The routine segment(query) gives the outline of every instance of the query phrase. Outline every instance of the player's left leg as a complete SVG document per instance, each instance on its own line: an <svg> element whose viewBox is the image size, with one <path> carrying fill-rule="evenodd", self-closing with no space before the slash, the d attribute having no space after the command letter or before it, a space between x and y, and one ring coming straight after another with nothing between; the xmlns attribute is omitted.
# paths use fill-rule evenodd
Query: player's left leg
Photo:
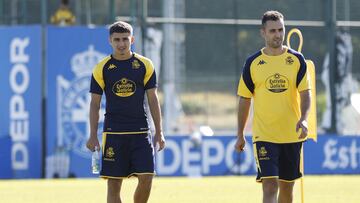
<svg viewBox="0 0 360 203"><path fill-rule="evenodd" d="M131 151L132 151L131 158L131 166L130 171L133 172L129 175L131 176L133 175L138 177L138 184L134 196L134 203L145 203L148 201L152 185L152 181L155 174L154 165L154 151L152 145L151 138L149 134L140 134L132 136Z"/></svg>
<svg viewBox="0 0 360 203"><path fill-rule="evenodd" d="M150 195L152 184L153 175L149 174L144 174L142 175L138 175L138 183L134 196L134 203L146 203L148 200Z"/></svg>
<svg viewBox="0 0 360 203"><path fill-rule="evenodd" d="M294 183L296 182L291 182L279 181L278 183L280 191L279 189L278 203L291 203L293 200L293 191Z"/></svg>
<svg viewBox="0 0 360 203"><path fill-rule="evenodd" d="M301 178L302 174L300 168L300 161L301 155L302 141L297 143L292 143L280 144L281 147L279 163L279 192L278 201L281 203L291 203L293 200L293 189L296 179Z"/></svg>

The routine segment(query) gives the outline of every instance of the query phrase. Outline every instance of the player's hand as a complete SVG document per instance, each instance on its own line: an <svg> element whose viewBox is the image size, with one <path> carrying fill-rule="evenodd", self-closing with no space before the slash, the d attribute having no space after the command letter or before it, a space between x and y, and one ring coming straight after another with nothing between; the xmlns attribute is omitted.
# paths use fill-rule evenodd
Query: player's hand
<svg viewBox="0 0 360 203"><path fill-rule="evenodd" d="M246 146L246 141L243 135L239 135L238 134L237 139L235 146L235 150L238 152L243 152L244 150L245 144Z"/></svg>
<svg viewBox="0 0 360 203"><path fill-rule="evenodd" d="M157 151L160 151L165 148L165 140L164 136L162 132L158 133L156 133L154 138L155 140L154 139L155 143L155 149L157 149Z"/></svg>
<svg viewBox="0 0 360 203"><path fill-rule="evenodd" d="M301 128L301 133L299 137L297 138L302 139L303 139L307 137L308 133L308 124L306 120L302 119L300 119L296 125L296 132L298 132Z"/></svg>
<svg viewBox="0 0 360 203"><path fill-rule="evenodd" d="M100 149L100 147L99 142L97 136L90 136L86 144L86 146L89 150L93 152L95 151L95 148L96 146L99 151Z"/></svg>

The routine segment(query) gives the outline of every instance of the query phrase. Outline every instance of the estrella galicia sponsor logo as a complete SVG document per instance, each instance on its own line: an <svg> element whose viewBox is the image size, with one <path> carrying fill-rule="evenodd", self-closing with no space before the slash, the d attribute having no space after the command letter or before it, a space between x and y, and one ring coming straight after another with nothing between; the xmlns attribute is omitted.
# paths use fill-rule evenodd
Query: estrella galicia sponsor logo
<svg viewBox="0 0 360 203"><path fill-rule="evenodd" d="M275 74L267 78L266 83L266 88L270 91L276 93L278 93L283 92L287 90L289 85L288 79L284 76L283 76L278 73Z"/></svg>
<svg viewBox="0 0 360 203"><path fill-rule="evenodd" d="M136 83L131 80L130 80L126 78L122 78L122 79L116 82L113 86L112 90L114 94L120 97L128 97L134 94L136 90Z"/></svg>
<svg viewBox="0 0 360 203"><path fill-rule="evenodd" d="M295 62L294 61L291 56L289 56L285 59L286 65L291 65Z"/></svg>
<svg viewBox="0 0 360 203"><path fill-rule="evenodd" d="M61 75L57 75L57 120L58 118L57 127L57 147L64 147L83 157L89 157L90 153L86 147L86 142L89 135L88 108L89 107L91 98L89 93L90 81L89 79L92 73L92 69L99 61L105 57L105 55L95 50L92 44L86 51L79 53L75 53L71 59L71 69L75 76L74 78L68 79ZM101 111L104 112L105 103L103 100L101 106ZM98 131L101 136L101 125L100 123ZM103 122L103 117L101 117L99 122ZM101 116L104 113L100 113Z"/></svg>
<svg viewBox="0 0 360 203"><path fill-rule="evenodd" d="M261 59L258 63L257 65L260 66L258 65L263 65L267 63L265 61Z"/></svg>

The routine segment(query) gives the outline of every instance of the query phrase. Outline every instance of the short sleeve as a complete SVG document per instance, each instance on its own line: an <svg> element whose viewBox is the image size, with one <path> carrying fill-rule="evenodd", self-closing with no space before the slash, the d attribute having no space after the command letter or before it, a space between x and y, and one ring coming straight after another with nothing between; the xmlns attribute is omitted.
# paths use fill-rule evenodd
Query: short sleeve
<svg viewBox="0 0 360 203"><path fill-rule="evenodd" d="M248 59L245 64L243 68L243 71L239 81L238 87L238 91L237 93L238 95L243 97L250 98L253 96L254 90L254 84L252 79L251 74L250 68L251 64L250 60Z"/></svg>
<svg viewBox="0 0 360 203"><path fill-rule="evenodd" d="M104 66L106 63L110 58L111 57L106 57L106 58L96 65L93 71L91 79L90 88L90 92L93 93L102 95L105 87L104 77L103 76L103 72Z"/></svg>
<svg viewBox="0 0 360 203"><path fill-rule="evenodd" d="M308 70L307 64L304 57L300 54L298 54L297 57L299 59L300 65L297 75L296 85L299 92L305 90L311 89L310 74Z"/></svg>

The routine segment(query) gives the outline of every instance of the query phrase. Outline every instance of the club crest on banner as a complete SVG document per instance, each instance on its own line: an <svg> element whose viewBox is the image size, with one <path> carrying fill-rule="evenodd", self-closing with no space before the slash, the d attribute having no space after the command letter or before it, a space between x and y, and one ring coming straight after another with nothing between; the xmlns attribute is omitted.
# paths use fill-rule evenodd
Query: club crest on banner
<svg viewBox="0 0 360 203"><path fill-rule="evenodd" d="M91 75L94 66L104 58L106 54L96 51L93 45L89 45L88 49L83 52L74 54L71 59L71 69L74 74L74 78L66 78L62 75L58 75L56 88L57 102L57 148L66 148L66 149L73 152L78 155L84 157L90 157L91 154L86 147L86 142L90 134L89 117L89 108L91 97L89 92ZM100 119L98 135L99 137L101 135L104 110L104 98L101 106Z"/></svg>

